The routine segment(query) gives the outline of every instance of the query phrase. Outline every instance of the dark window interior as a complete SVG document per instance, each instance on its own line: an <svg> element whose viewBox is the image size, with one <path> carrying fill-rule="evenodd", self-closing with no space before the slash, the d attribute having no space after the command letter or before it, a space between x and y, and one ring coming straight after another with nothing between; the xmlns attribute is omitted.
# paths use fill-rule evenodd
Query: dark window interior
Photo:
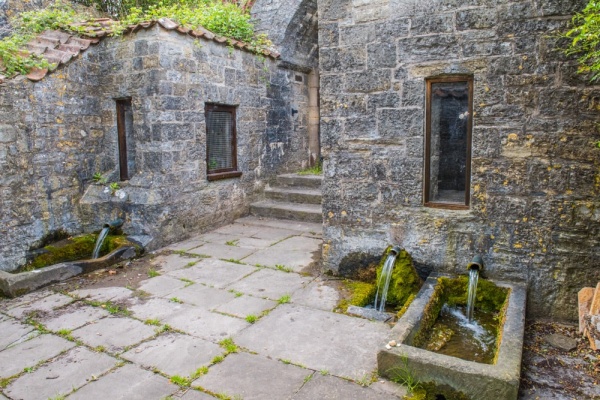
<svg viewBox="0 0 600 400"><path fill-rule="evenodd" d="M207 104L205 108L206 126L207 162L207 174L208 180L213 180L222 179L240 176L242 174L237 169L236 107L232 106Z"/></svg>
<svg viewBox="0 0 600 400"><path fill-rule="evenodd" d="M472 111L472 79L468 77L450 77L427 80L427 119L426 123L425 204L429 206L449 208L467 208L469 204L471 137Z"/></svg>
<svg viewBox="0 0 600 400"><path fill-rule="evenodd" d="M128 180L135 167L134 163L135 157L134 158L133 123L133 115L131 103L131 99L118 99L116 103L117 125L118 141L119 165L120 179L122 181Z"/></svg>

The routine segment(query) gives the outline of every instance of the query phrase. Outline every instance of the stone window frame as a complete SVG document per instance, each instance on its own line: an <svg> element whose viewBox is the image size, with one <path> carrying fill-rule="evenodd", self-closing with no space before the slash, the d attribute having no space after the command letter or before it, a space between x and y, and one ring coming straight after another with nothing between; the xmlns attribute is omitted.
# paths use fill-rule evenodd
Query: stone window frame
<svg viewBox="0 0 600 400"><path fill-rule="evenodd" d="M461 75L450 75L431 77L425 79L426 88L425 121L425 129L424 180L423 185L424 207L458 210L466 210L470 209L470 194L471 172L473 118L473 95L474 79L473 75L459 74ZM466 147L465 189L465 199L464 203L435 202L430 200L430 182L431 176L430 172L431 166L431 127L432 85L435 83L451 83L453 82L466 82L468 86L468 115Z"/></svg>
<svg viewBox="0 0 600 400"><path fill-rule="evenodd" d="M228 105L216 103L205 103L206 144L206 162L207 180L212 181L237 177L241 176L242 172L238 171L237 158L237 136L236 117L237 105ZM208 118L211 111L228 112L231 116L232 141L231 146L232 152L231 156L232 160L232 168L224 168L210 171L209 166L209 139L208 141L209 133L208 131L209 127Z"/></svg>

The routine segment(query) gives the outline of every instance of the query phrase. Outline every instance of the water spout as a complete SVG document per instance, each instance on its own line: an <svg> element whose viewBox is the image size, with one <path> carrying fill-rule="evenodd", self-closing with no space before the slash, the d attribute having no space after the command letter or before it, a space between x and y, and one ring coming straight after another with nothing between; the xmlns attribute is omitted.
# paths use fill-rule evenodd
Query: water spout
<svg viewBox="0 0 600 400"><path fill-rule="evenodd" d="M92 255L92 259L96 259L99 257L101 248L103 243L111 228L109 224L106 224L103 228L98 236Z"/></svg>
<svg viewBox="0 0 600 400"><path fill-rule="evenodd" d="M402 249L395 245L390 251L382 269L382 271L377 284L377 290L375 300L373 305L374 309L375 309L381 312L385 312L385 303L386 301L392 274L396 258ZM382 297L379 299L380 292Z"/></svg>
<svg viewBox="0 0 600 400"><path fill-rule="evenodd" d="M483 268L483 261L482 256L476 255L471 262L466 266L469 271L469 279L467 300L467 304L466 315L469 322L472 321L476 296L479 273Z"/></svg>

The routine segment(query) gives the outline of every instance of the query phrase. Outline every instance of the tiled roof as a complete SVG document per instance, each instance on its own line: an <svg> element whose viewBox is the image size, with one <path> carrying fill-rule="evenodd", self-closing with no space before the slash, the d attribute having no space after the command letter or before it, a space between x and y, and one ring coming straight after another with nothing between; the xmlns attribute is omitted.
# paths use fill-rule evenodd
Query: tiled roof
<svg viewBox="0 0 600 400"><path fill-rule="evenodd" d="M106 18L102 18L74 24L81 31L80 36L56 30L46 31L39 35L29 43L24 51L42 56L53 66L49 69L34 68L25 76L32 81L38 81L42 79L51 71L77 57L79 53L85 51L90 45L99 43L101 39L113 33L112 25L117 21ZM148 29L157 24L165 30L174 30L181 34L189 35L195 38L203 38L244 50L254 52L248 44L237 40L217 35L203 28L193 29L186 28L167 18L162 18L156 21L148 21L128 26L124 33L133 33L142 29ZM279 57L279 52L264 49L260 54L275 59ZM0 84L7 78L1 74L3 68L0 60Z"/></svg>

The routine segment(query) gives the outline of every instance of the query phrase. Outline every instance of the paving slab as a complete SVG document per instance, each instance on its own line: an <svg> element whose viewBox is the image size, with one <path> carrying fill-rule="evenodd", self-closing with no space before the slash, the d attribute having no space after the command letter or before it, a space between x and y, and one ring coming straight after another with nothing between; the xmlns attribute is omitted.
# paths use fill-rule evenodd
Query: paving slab
<svg viewBox="0 0 600 400"><path fill-rule="evenodd" d="M300 232L294 230L278 228L274 227L262 226L256 233L251 236L254 238L268 240L273 244L293 236L299 235Z"/></svg>
<svg viewBox="0 0 600 400"><path fill-rule="evenodd" d="M331 311L336 307L340 300L339 292L334 288L327 285L322 279L318 278L311 282L303 288L294 293L292 297L292 302L298 304L313 308L319 309L327 311Z"/></svg>
<svg viewBox="0 0 600 400"><path fill-rule="evenodd" d="M186 392L186 393L182 395L179 399L184 400L214 400L215 398L197 390L191 389Z"/></svg>
<svg viewBox="0 0 600 400"><path fill-rule="evenodd" d="M213 309L218 306L230 301L235 298L235 294L229 292L225 290L212 288L201 284L194 284L178 290L174 291L170 295L182 301L186 304L191 304L204 309L209 310Z"/></svg>
<svg viewBox="0 0 600 400"><path fill-rule="evenodd" d="M0 393L0 400L9 400L7 398Z"/></svg>
<svg viewBox="0 0 600 400"><path fill-rule="evenodd" d="M285 229L308 233L312 232L317 233L322 233L322 224L318 223L279 219L263 218L252 216L237 219L236 222L248 225L265 226Z"/></svg>
<svg viewBox="0 0 600 400"><path fill-rule="evenodd" d="M68 306L59 310L54 311L51 315L46 316L40 320L46 329L57 332L62 329L73 330L100 319L110 316L110 313L99 307L95 307L83 304L80 302Z"/></svg>
<svg viewBox="0 0 600 400"><path fill-rule="evenodd" d="M271 247L273 249L282 249L290 251L299 251L311 253L319 250L321 246L322 242L321 240L303 236L295 236L279 242Z"/></svg>
<svg viewBox="0 0 600 400"><path fill-rule="evenodd" d="M0 299L2 305L1 310L7 310L27 304L36 301L54 294L54 292L47 289L29 293L19 297L11 299Z"/></svg>
<svg viewBox="0 0 600 400"><path fill-rule="evenodd" d="M145 342L121 355L122 358L133 362L145 368L156 368L160 371L170 376L177 375L184 377L192 374L199 368L204 365L209 365L212 359L218 355L223 354L224 350L217 344L198 338L186 335L175 333L164 334L151 341Z"/></svg>
<svg viewBox="0 0 600 400"><path fill-rule="evenodd" d="M176 254L171 254L169 255L162 255L157 257L153 260L151 264L155 266L162 273L179 270L185 267L189 264L198 261L198 258L193 256L188 256Z"/></svg>
<svg viewBox="0 0 600 400"><path fill-rule="evenodd" d="M126 288L122 287L104 287L106 288L81 289L70 292L73 295L80 298L92 301L103 302L111 301L112 302L120 302L127 299L133 295L132 291Z"/></svg>
<svg viewBox="0 0 600 400"><path fill-rule="evenodd" d="M5 393L14 399L31 400L54 398L67 394L74 390L79 388L96 377L101 375L117 365L118 360L102 353L95 353L83 347L76 347L49 363L40 367L32 373L25 374L14 381L5 389Z"/></svg>
<svg viewBox="0 0 600 400"><path fill-rule="evenodd" d="M241 237L251 237L261 229L261 227L236 222L236 223L231 224L218 228L212 232L228 235L233 235Z"/></svg>
<svg viewBox="0 0 600 400"><path fill-rule="evenodd" d="M18 344L5 350L0 352L0 378L4 378L12 376L22 371L27 367L32 367L41 362L54 357L66 350L73 348L75 344L57 336L46 334L35 337L35 338Z"/></svg>
<svg viewBox="0 0 600 400"><path fill-rule="evenodd" d="M17 307L9 309L6 313L16 318L21 318L25 317L29 314L34 312L42 314L43 313L50 312L55 309L68 304L74 301L71 297L61 294L55 293L50 295L26 304L21 305Z"/></svg>
<svg viewBox="0 0 600 400"><path fill-rule="evenodd" d="M361 386L355 383L339 378L328 375L324 376L317 372L310 381L305 384L296 394L292 396L292 400L306 400L310 399L319 400L332 400L349 399L372 400L397 400L400 398L390 394L380 393L375 391L370 388Z"/></svg>
<svg viewBox="0 0 600 400"><path fill-rule="evenodd" d="M92 347L102 346L108 351L114 353L121 351L124 347L136 344L156 334L154 327L146 325L139 321L130 318L114 317L108 317L100 320L94 324L88 325L73 331L72 335L86 344Z"/></svg>
<svg viewBox="0 0 600 400"><path fill-rule="evenodd" d="M214 231L203 234L199 237L206 243L211 243L226 244L226 242L231 241L239 240L240 238L245 237L244 235L219 233Z"/></svg>
<svg viewBox="0 0 600 400"><path fill-rule="evenodd" d="M245 278L229 286L230 288L243 293L250 294L254 296L267 298L273 300L277 300L284 295L291 295L295 292L300 289L312 279L290 272L290 273L264 268Z"/></svg>
<svg viewBox="0 0 600 400"><path fill-rule="evenodd" d="M69 400L104 400L108 399L115 400L119 399L128 400L137 400L162 399L178 391L178 386L172 384L165 378L159 375L142 369L134 365L128 364L102 377L96 381L90 383L69 396Z"/></svg>
<svg viewBox="0 0 600 400"><path fill-rule="evenodd" d="M192 385L201 387L214 393L226 394L232 398L238 397L247 400L276 400L287 399L303 385L305 378L313 373L312 371L259 356L246 353L235 353L227 356L224 361L210 368L208 374L202 376L192 383Z"/></svg>
<svg viewBox="0 0 600 400"><path fill-rule="evenodd" d="M272 240L250 237L248 238L241 238L237 241L235 245L239 247L246 248L257 249L263 249L270 246L275 242Z"/></svg>
<svg viewBox="0 0 600 400"><path fill-rule="evenodd" d="M27 339L34 333L35 329L30 325L22 323L16 320L6 318L8 319L0 321L0 352L10 346Z"/></svg>
<svg viewBox="0 0 600 400"><path fill-rule="evenodd" d="M250 325L250 324L243 320L211 312L198 308L193 308L181 311L165 319L165 322L174 328L194 336L217 342L223 339L234 335Z"/></svg>
<svg viewBox="0 0 600 400"><path fill-rule="evenodd" d="M255 252L257 250L253 248L244 248L230 245L215 243L209 243L202 246L196 248L189 251L192 254L198 254L207 255L216 258L227 260L229 259L240 260Z"/></svg>
<svg viewBox="0 0 600 400"><path fill-rule="evenodd" d="M275 308L278 304L277 302L256 297L246 295L237 297L230 301L217 307L215 310L216 311L236 316L240 318L245 318L249 315L260 316L265 311Z"/></svg>
<svg viewBox="0 0 600 400"><path fill-rule="evenodd" d="M384 324L292 304L286 304L278 307L257 323L234 337L234 341L239 345L263 355L281 359L287 359L315 370L325 370L334 375L359 380L377 368L376 351L387 343L390 328Z"/></svg>
<svg viewBox="0 0 600 400"><path fill-rule="evenodd" d="M157 296L166 297L171 293L176 290L184 287L187 283L173 277L165 275L166 276L158 276L142 281L138 289L149 293Z"/></svg>
<svg viewBox="0 0 600 400"><path fill-rule="evenodd" d="M135 317L142 320L157 319L162 321L166 318L175 314L183 310L191 309L190 305L179 303L162 298L152 298L148 299L138 300L138 302L132 305L128 306L128 310L132 312Z"/></svg>
<svg viewBox="0 0 600 400"><path fill-rule="evenodd" d="M179 242L171 245L165 248L166 249L176 251L185 251L199 246L207 242L200 236L202 235L198 235L184 241Z"/></svg>
<svg viewBox="0 0 600 400"><path fill-rule="evenodd" d="M257 268L249 265L233 263L216 259L204 259L192 267L168 273L168 275L177 278L189 279L194 281L219 288L223 288L230 284L239 280L257 270Z"/></svg>
<svg viewBox="0 0 600 400"><path fill-rule="evenodd" d="M249 264L256 265L266 266L274 268L278 265L281 265L291 269L295 272L300 272L314 262L314 258L312 252L302 251L288 250L281 248L270 247L265 249L257 251L248 257L242 259L242 262Z"/></svg>

